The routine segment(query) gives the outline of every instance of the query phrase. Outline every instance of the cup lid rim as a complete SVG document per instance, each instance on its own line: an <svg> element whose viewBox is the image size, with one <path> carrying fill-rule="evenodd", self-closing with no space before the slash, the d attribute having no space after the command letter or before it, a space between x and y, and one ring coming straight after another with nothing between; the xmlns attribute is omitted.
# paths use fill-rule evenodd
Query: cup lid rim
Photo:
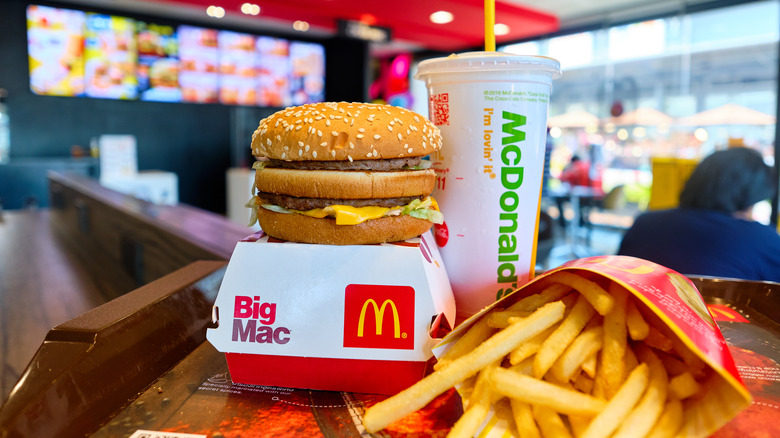
<svg viewBox="0 0 780 438"><path fill-rule="evenodd" d="M560 62L553 58L536 55L519 55L502 52L465 52L448 56L423 60L418 65L418 70L415 78L431 74L450 73L458 73L489 70L496 71L516 70L519 66L531 71L547 72L552 74L553 80L561 77Z"/></svg>

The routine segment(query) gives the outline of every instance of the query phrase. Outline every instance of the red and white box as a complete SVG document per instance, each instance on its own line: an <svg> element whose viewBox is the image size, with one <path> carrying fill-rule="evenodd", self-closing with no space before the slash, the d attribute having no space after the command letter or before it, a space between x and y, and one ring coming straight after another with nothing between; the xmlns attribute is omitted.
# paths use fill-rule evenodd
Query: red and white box
<svg viewBox="0 0 780 438"><path fill-rule="evenodd" d="M453 327L455 322L455 303L445 268L430 232L409 241L376 245L331 246L286 242L258 233L238 243L230 260L214 306L216 328L208 329L207 338L218 350L225 353L232 380L237 383L340 391L394 394L422 378L436 340L432 335L442 323Z"/></svg>

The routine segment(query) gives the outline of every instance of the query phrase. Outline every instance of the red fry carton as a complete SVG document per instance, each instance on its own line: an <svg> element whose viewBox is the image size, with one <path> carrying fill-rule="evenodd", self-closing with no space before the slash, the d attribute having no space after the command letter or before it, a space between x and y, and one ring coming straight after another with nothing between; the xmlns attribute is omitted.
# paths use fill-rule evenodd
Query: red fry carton
<svg viewBox="0 0 780 438"><path fill-rule="evenodd" d="M207 339L220 351L225 353L232 380L239 383L327 390L392 394L423 378L427 361L432 357L432 348L438 340L431 335L438 324L445 323L454 326L455 304L446 272L430 233L404 242L375 245L335 246L283 242L259 233L237 244L229 263L214 306L216 328L207 330Z"/></svg>
<svg viewBox="0 0 780 438"><path fill-rule="evenodd" d="M556 276L563 272L576 273L608 290L609 284L615 282L627 289L651 326L656 327L672 341L668 356L679 356L681 362L697 363L703 365L700 374L701 391L697 395L685 399L682 424L676 437L708 437L750 405L751 397L737 370L724 338L695 286L684 275L649 261L623 256L598 256L571 261L539 277L470 318L445 337L434 349L434 354L439 357L449 350L468 328L494 308L505 308L523 298L540 292L555 281ZM504 416L492 411L477 433L481 436L497 436L514 430ZM458 388L461 393L468 388Z"/></svg>

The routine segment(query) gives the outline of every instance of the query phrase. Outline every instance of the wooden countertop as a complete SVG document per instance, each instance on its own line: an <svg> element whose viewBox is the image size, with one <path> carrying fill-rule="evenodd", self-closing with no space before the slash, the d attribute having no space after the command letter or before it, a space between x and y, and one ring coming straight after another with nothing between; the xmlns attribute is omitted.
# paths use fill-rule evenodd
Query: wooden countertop
<svg viewBox="0 0 780 438"><path fill-rule="evenodd" d="M0 400L5 398L17 381L50 329L114 298L111 294L99 287L97 280L82 263L54 236L50 223L50 212L46 209L3 211L0 215L0 365Z"/></svg>
<svg viewBox="0 0 780 438"><path fill-rule="evenodd" d="M0 212L0 366L0 403L10 393L50 329L109 301L198 260L228 260L237 241L252 233L251 229L231 222L222 216L186 205L157 205L102 187L96 180L80 176L49 173L52 204L51 209L8 210Z"/></svg>

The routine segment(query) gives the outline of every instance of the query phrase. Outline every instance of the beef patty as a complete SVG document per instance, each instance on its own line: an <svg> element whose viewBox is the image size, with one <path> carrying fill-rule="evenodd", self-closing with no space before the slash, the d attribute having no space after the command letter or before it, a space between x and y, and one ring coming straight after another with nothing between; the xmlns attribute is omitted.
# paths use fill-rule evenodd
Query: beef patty
<svg viewBox="0 0 780 438"><path fill-rule="evenodd" d="M344 161L290 161L270 159L266 167L286 168L304 170L345 170L368 171L383 171L408 170L420 165L423 157L411 157L407 158L381 159Z"/></svg>
<svg viewBox="0 0 780 438"><path fill-rule="evenodd" d="M317 208L323 208L332 205L349 205L355 207L376 206L392 208L393 207L406 205L416 199L421 199L423 196L418 196L394 198L356 199L307 198L267 193L265 192L258 192L256 197L260 198L263 204L271 204L294 210L305 211Z"/></svg>

